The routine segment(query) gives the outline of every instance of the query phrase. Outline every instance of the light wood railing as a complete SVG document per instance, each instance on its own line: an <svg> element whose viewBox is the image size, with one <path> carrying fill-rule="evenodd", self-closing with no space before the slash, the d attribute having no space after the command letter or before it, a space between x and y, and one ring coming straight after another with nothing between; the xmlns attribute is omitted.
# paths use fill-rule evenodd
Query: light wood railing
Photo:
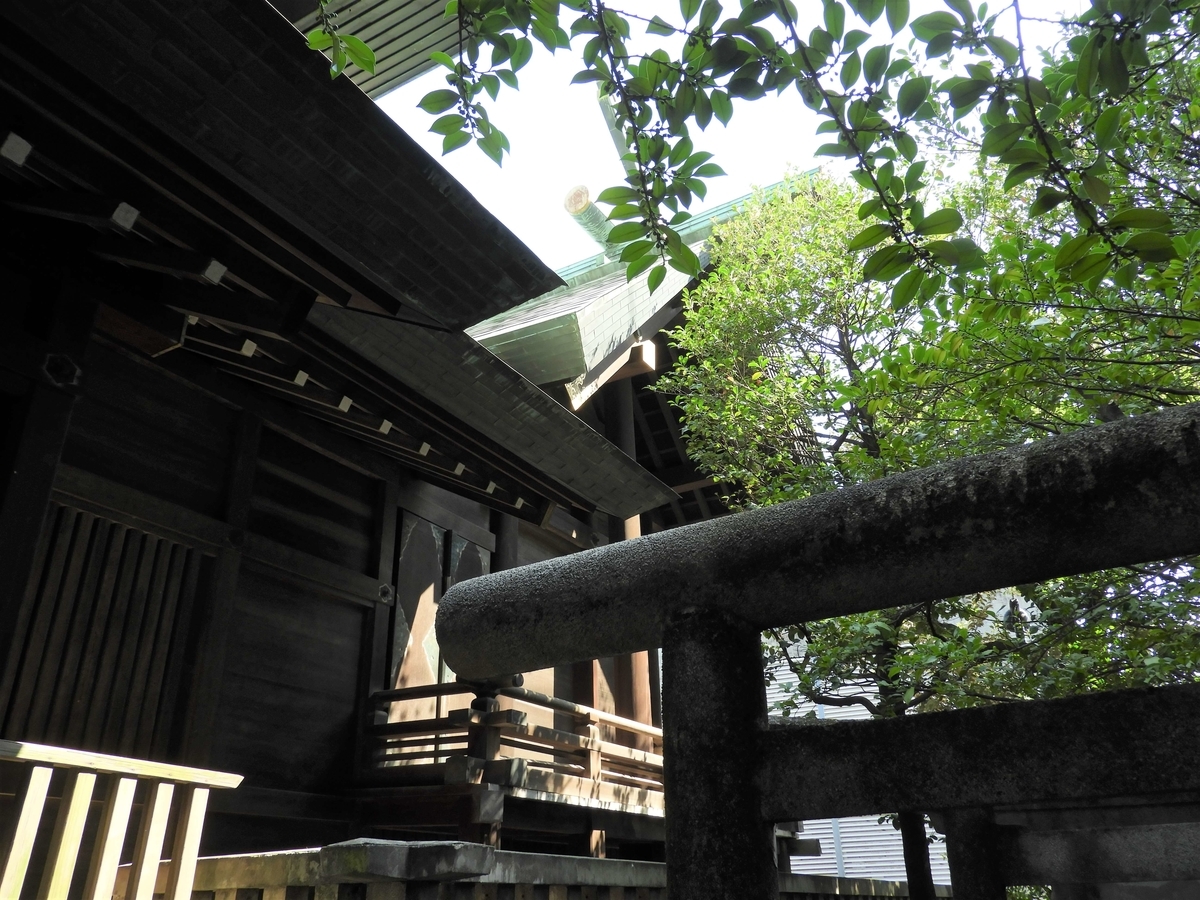
<svg viewBox="0 0 1200 900"><path fill-rule="evenodd" d="M389 722L367 727L372 741L370 767L380 776L399 766L441 766L445 783L487 783L555 795L582 797L621 805L662 809L662 756L603 738L603 731L649 737L654 747L661 747L662 731L657 727L516 686L486 687L460 682L376 692L371 701L383 708L397 702L472 693L476 695L469 709L456 709L435 717ZM500 709L499 696L530 708L548 710L567 716L573 723L570 731L532 723L525 709Z"/></svg>
<svg viewBox="0 0 1200 900"><path fill-rule="evenodd" d="M125 897L129 900L151 900L174 807L174 837L165 886L165 900L190 900L196 864L210 789L234 789L243 779L238 775L29 743L0 740L0 766L25 768L8 842L0 845L0 900L18 900L31 876L38 878L37 900L57 900L68 897L83 850L84 836L99 778L107 782L95 839L86 868L83 900L112 900L136 794L142 784L142 808ZM39 834L48 830L42 819L52 792L52 781L62 781L58 810L40 873L30 871Z"/></svg>

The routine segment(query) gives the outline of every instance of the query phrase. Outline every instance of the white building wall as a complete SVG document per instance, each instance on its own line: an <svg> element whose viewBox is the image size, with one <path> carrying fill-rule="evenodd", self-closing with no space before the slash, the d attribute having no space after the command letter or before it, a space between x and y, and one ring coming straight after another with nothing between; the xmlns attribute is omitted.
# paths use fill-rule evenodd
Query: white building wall
<svg viewBox="0 0 1200 900"><path fill-rule="evenodd" d="M900 833L889 823L878 824L878 816L804 821L803 837L820 839L823 854L819 857L792 857L792 872L798 874L816 874L896 880L906 880ZM831 719L865 719L871 716L862 706L840 707L820 707L810 704L803 704L792 716L802 716L812 709L819 717ZM934 882L940 884L950 884L950 879L944 844L938 843L930 846L930 861ZM767 686L768 707L772 715L779 715L775 707L786 689L777 681ZM779 681L785 681L791 674L785 670L779 673Z"/></svg>

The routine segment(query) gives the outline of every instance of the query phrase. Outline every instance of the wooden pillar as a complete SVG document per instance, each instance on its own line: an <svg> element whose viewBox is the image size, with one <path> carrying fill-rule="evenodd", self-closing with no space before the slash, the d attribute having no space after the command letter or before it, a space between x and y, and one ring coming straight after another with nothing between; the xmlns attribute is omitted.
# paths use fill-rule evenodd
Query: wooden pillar
<svg viewBox="0 0 1200 900"><path fill-rule="evenodd" d="M248 525L262 423L257 415L243 410L239 419L234 440L226 498L225 520L229 526L228 546L218 552L209 607L198 642L197 664L191 687L182 756L190 765L208 765L213 741L213 730L224 672L229 630L232 621L246 529Z"/></svg>
<svg viewBox="0 0 1200 900"><path fill-rule="evenodd" d="M951 877L954 900L1004 900L1007 894L1003 879L998 869L994 848L997 836L989 811L981 809L957 809L945 813L947 854Z"/></svg>
<svg viewBox="0 0 1200 900"><path fill-rule="evenodd" d="M23 637L19 624L24 596L53 487L55 475L69 429L72 410L83 378L83 362L95 315L96 304L84 298L81 287L70 281L55 287L46 301L55 306L45 341L24 332L11 321L8 333L0 336L0 363L15 385L28 384L27 392L14 402L6 434L0 432L0 464L8 463L0 474L0 617L0 707L0 727L5 717ZM6 298L19 308L15 298Z"/></svg>
<svg viewBox="0 0 1200 900"><path fill-rule="evenodd" d="M619 675L619 680L627 680L629 709L619 711L636 721L651 725L653 721L649 651L640 651L618 658L617 664L623 670ZM635 402L633 383L631 379L624 379L611 385L615 395L616 426L614 443L630 458L636 460L636 426L633 406ZM641 536L641 526L640 515L624 520L624 536L627 541ZM647 752L654 751L652 739L645 735L636 735L632 743L635 748Z"/></svg>
<svg viewBox="0 0 1200 900"><path fill-rule="evenodd" d="M492 557L491 571L496 572L513 568L519 567L519 529L520 521L516 517L500 512L493 512L491 518L491 525L496 541L495 550Z"/></svg>
<svg viewBox="0 0 1200 900"><path fill-rule="evenodd" d="M773 824L764 821L758 776L761 768L760 735L766 724L766 704L759 631L722 612L699 608L676 615L664 630L664 769L666 816L667 894L689 900L775 900L779 895Z"/></svg>

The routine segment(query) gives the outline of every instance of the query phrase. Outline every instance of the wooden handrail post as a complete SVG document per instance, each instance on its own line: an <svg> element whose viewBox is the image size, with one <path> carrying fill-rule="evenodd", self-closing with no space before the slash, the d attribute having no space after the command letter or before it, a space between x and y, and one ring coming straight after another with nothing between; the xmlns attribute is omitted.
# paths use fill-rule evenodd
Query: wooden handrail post
<svg viewBox="0 0 1200 900"><path fill-rule="evenodd" d="M68 895L75 867L96 781L96 773L77 771L70 774L68 784L61 801L47 862L38 894L38 900L57 900Z"/></svg>
<svg viewBox="0 0 1200 900"><path fill-rule="evenodd" d="M185 789L179 811L168 879L164 900L191 900L196 864L210 790L206 787L190 786Z"/></svg>
<svg viewBox="0 0 1200 900"><path fill-rule="evenodd" d="M120 861L120 856L125 840L137 782L135 778L113 776L113 781L105 807L96 847L94 851L84 894L84 900L111 900L116 882Z"/></svg>
<svg viewBox="0 0 1200 900"><path fill-rule="evenodd" d="M127 889L125 895L126 900L151 900L157 878L174 789L174 784L150 781L144 806Z"/></svg>
<svg viewBox="0 0 1200 900"><path fill-rule="evenodd" d="M41 819L53 770L47 766L35 766L31 770L23 795L20 811L0 879L0 900L19 900L27 873L35 839Z"/></svg>

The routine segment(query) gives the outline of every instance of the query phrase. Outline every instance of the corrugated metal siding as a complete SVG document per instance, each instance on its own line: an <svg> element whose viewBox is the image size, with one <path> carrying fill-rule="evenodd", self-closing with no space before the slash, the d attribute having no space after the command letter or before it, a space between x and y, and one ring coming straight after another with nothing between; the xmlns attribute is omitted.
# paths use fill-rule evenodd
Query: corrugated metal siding
<svg viewBox="0 0 1200 900"><path fill-rule="evenodd" d="M792 857L792 872L798 874L818 874L893 880L906 880L901 835L889 823L879 824L877 816L843 818L836 820L840 840L843 871L839 872L834 836L834 821L828 819L804 821L804 836L821 840L822 853L821 857ZM950 878L944 844L933 844L930 849L930 864L935 884L950 884ZM819 713L824 719L869 719L869 713L861 706L847 707L823 707ZM773 710L784 694L790 675L786 670L776 670L778 681L767 685L768 708ZM803 716L810 711L818 712L816 705L805 703L795 715Z"/></svg>

